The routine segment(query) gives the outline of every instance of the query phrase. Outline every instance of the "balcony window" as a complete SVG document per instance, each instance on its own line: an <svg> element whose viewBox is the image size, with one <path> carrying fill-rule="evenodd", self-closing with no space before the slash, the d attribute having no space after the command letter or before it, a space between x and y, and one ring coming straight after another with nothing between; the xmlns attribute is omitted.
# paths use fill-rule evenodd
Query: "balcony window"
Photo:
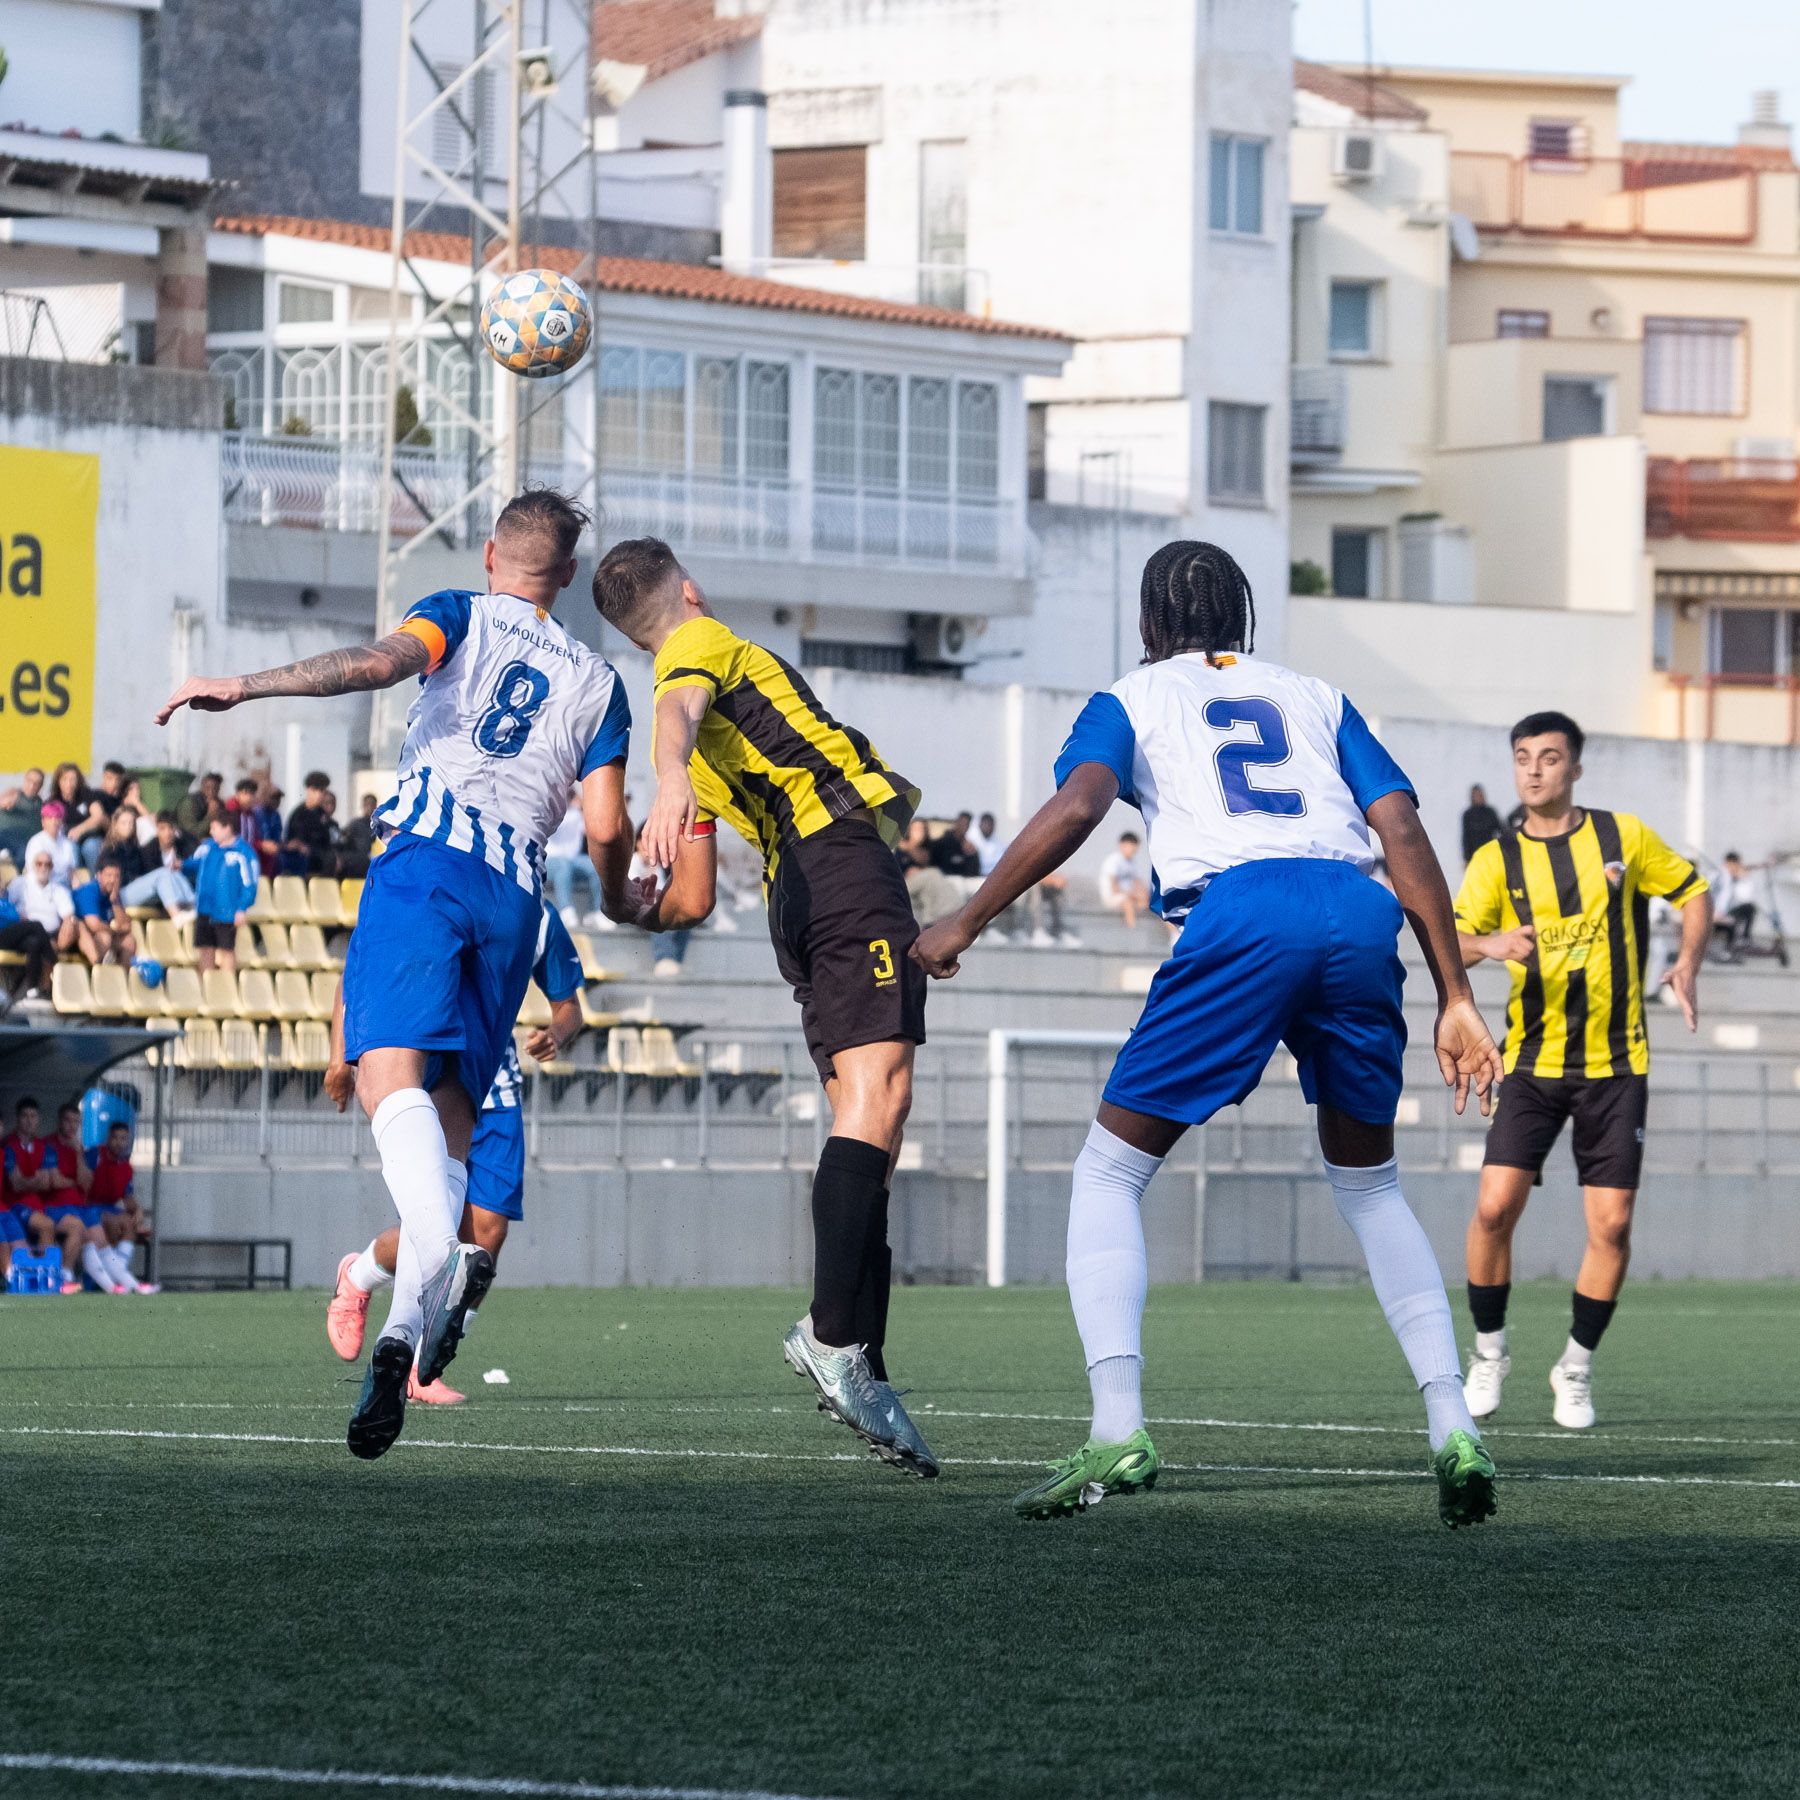
<svg viewBox="0 0 1800 1800"><path fill-rule="evenodd" d="M1548 442L1606 434L1609 428L1611 382L1604 378L1563 375L1549 375L1544 378L1542 417L1543 439Z"/></svg>
<svg viewBox="0 0 1800 1800"><path fill-rule="evenodd" d="M965 310L967 275L967 146L964 140L926 142L920 145L920 302L959 311Z"/></svg>
<svg viewBox="0 0 1800 1800"><path fill-rule="evenodd" d="M1723 608L1713 611L1713 673L1727 677L1766 678L1785 673L1784 613L1777 609L1745 608Z"/></svg>
<svg viewBox="0 0 1800 1800"><path fill-rule="evenodd" d="M1578 120L1537 118L1528 122L1527 153L1530 160L1537 165L1578 165L1586 159L1588 138L1586 127Z"/></svg>
<svg viewBox="0 0 1800 1800"><path fill-rule="evenodd" d="M331 323L334 311L334 289L284 280L279 283L278 320L282 325Z"/></svg>
<svg viewBox="0 0 1800 1800"><path fill-rule="evenodd" d="M1550 314L1540 310L1502 308L1497 312L1496 335L1500 338L1526 338L1537 339L1548 338L1550 334Z"/></svg>
<svg viewBox="0 0 1800 1800"><path fill-rule="evenodd" d="M1378 356L1378 309L1381 284L1367 281L1333 281L1330 285L1329 318L1329 345L1331 356L1338 360L1366 360Z"/></svg>
<svg viewBox="0 0 1800 1800"><path fill-rule="evenodd" d="M1216 401L1209 402L1208 498L1228 503L1261 505L1265 494L1266 407Z"/></svg>
<svg viewBox="0 0 1800 1800"><path fill-rule="evenodd" d="M207 278L207 328L209 332L262 332L265 321L265 279L261 270L214 266L209 268Z"/></svg>
<svg viewBox="0 0 1800 1800"><path fill-rule="evenodd" d="M1385 534L1381 529L1359 528L1333 528L1331 539L1331 591L1336 597L1385 599Z"/></svg>
<svg viewBox="0 0 1800 1800"><path fill-rule="evenodd" d="M1225 133L1211 134L1209 176L1209 224L1213 232L1260 236L1263 231L1263 194L1266 142L1261 139Z"/></svg>
<svg viewBox="0 0 1800 1800"><path fill-rule="evenodd" d="M1646 413L1734 416L1744 412L1747 327L1742 319L1654 317L1644 319L1643 356L1643 406Z"/></svg>

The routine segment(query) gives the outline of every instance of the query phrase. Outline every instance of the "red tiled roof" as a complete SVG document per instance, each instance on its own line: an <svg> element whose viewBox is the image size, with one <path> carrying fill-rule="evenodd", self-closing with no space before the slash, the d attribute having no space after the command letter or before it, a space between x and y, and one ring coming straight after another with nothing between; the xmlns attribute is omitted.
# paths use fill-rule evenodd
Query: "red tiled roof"
<svg viewBox="0 0 1800 1800"><path fill-rule="evenodd" d="M1690 168L1723 168L1731 170L1786 170L1795 166L1791 149L1768 146L1737 144L1720 145L1631 140L1620 144L1623 159L1659 165L1684 165Z"/></svg>
<svg viewBox="0 0 1800 1800"><path fill-rule="evenodd" d="M648 79L655 80L697 60L761 34L762 16L715 17L713 0L604 0L593 8L594 58L646 68Z"/></svg>
<svg viewBox="0 0 1800 1800"><path fill-rule="evenodd" d="M1327 100L1351 109L1361 118L1423 121L1428 117L1427 109L1393 90L1360 76L1296 58L1293 65L1294 85Z"/></svg>
<svg viewBox="0 0 1800 1800"><path fill-rule="evenodd" d="M846 295L726 272L717 267L605 256L600 261L598 286L602 292L627 293L1037 340L1066 341L1067 334L1047 328L1006 322L935 307ZM386 227L276 215L215 218L216 231L249 236L283 236L387 253L391 239ZM406 240L409 256L466 265L471 252L468 237L444 232L413 232ZM586 253L570 248L542 245L522 252L531 265L573 274L587 265Z"/></svg>

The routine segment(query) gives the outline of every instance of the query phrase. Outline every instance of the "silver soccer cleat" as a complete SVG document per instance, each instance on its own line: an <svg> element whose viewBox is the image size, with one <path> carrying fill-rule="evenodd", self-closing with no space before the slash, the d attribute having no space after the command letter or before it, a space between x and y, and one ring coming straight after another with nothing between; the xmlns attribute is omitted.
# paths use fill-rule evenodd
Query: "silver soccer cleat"
<svg viewBox="0 0 1800 1800"><path fill-rule="evenodd" d="M420 1384L427 1387L441 1376L456 1353L470 1309L479 1307L495 1277L495 1265L490 1254L479 1246L458 1243L438 1274L425 1284L422 1296L423 1323L417 1359Z"/></svg>
<svg viewBox="0 0 1800 1800"><path fill-rule="evenodd" d="M877 1452L887 1461L925 1479L935 1478L939 1472L938 1461L901 1403L899 1394L887 1381L875 1381L875 1392L887 1407L894 1430L894 1444L891 1453Z"/></svg>
<svg viewBox="0 0 1800 1800"><path fill-rule="evenodd" d="M796 1374L812 1381L819 1395L819 1409L854 1431L884 1460L895 1460L897 1431L890 1407L870 1374L862 1346L858 1345L835 1348L819 1344L811 1335L809 1318L796 1323L784 1337L783 1355Z"/></svg>

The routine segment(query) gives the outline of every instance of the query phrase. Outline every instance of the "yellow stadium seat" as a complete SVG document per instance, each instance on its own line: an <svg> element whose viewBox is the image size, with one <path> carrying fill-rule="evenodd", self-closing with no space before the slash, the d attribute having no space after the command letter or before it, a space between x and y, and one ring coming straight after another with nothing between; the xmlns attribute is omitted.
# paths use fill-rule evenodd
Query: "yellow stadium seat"
<svg viewBox="0 0 1800 1800"><path fill-rule="evenodd" d="M517 1019L518 1025L529 1028L549 1027L553 1017L550 1003L539 986L534 981L528 985L527 993L520 1007Z"/></svg>
<svg viewBox="0 0 1800 1800"><path fill-rule="evenodd" d="M572 934L572 938L579 960L584 980L593 983L601 983L614 978L614 972L608 969L599 959L591 936L586 932Z"/></svg>
<svg viewBox="0 0 1800 1800"><path fill-rule="evenodd" d="M344 923L340 888L336 879L324 876L313 876L307 883L309 915L312 921L327 929L340 929Z"/></svg>
<svg viewBox="0 0 1800 1800"><path fill-rule="evenodd" d="M322 929L316 924L304 921L289 928L290 962L294 967L310 969L338 969L341 965L328 948Z"/></svg>
<svg viewBox="0 0 1800 1800"><path fill-rule="evenodd" d="M330 1059L330 1039L328 1029L317 1021L301 1020L286 1028L291 1034L289 1064L292 1069L321 1072L328 1067Z"/></svg>
<svg viewBox="0 0 1800 1800"><path fill-rule="evenodd" d="M604 1011L596 1004L593 997L596 991L584 986L579 992L579 1001L583 1022L587 1028L595 1030L609 1029L620 1022L621 1015L615 1012Z"/></svg>
<svg viewBox="0 0 1800 1800"><path fill-rule="evenodd" d="M615 1074L634 1075L645 1073L639 1029L629 1026L615 1026L608 1031L606 1058L607 1067Z"/></svg>
<svg viewBox="0 0 1800 1800"><path fill-rule="evenodd" d="M285 1021L294 1021L310 1017L312 1009L311 990L306 976L297 970L281 969L273 975L273 1015Z"/></svg>
<svg viewBox="0 0 1800 1800"><path fill-rule="evenodd" d="M253 928L247 924L236 927L234 943L234 956L239 971L265 968L266 962L258 946Z"/></svg>
<svg viewBox="0 0 1800 1800"><path fill-rule="evenodd" d="M354 929L359 915L360 905L366 883L362 878L345 878L340 883L340 906L343 922L346 927Z"/></svg>
<svg viewBox="0 0 1800 1800"><path fill-rule="evenodd" d="M246 969L238 974L238 989L240 1010L246 1017L262 1020L280 1016L273 977L266 969Z"/></svg>
<svg viewBox="0 0 1800 1800"><path fill-rule="evenodd" d="M146 984L136 970L132 969L128 972L127 1014L134 1018L152 1018L162 1015L166 1009L163 988L153 988Z"/></svg>
<svg viewBox="0 0 1800 1800"><path fill-rule="evenodd" d="M310 920L311 914L306 882L302 877L277 875L272 882L274 919L292 924Z"/></svg>
<svg viewBox="0 0 1800 1800"><path fill-rule="evenodd" d="M244 1019L225 1018L219 1022L220 1046L219 1065L222 1069L234 1071L258 1070L263 1066L265 1047L264 1027Z"/></svg>
<svg viewBox="0 0 1800 1800"><path fill-rule="evenodd" d="M287 926L273 921L264 921L258 925L262 965L273 970L292 966L290 945Z"/></svg>
<svg viewBox="0 0 1800 1800"><path fill-rule="evenodd" d="M220 1036L217 1024L208 1019L192 1019L186 1022L182 1035L175 1044L176 1067L194 1070L211 1070L220 1067Z"/></svg>
<svg viewBox="0 0 1800 1800"><path fill-rule="evenodd" d="M699 1065L685 1061L679 1056L673 1032L667 1027L645 1026L640 1035L643 1067L646 1073L661 1076L695 1077L703 1073Z"/></svg>
<svg viewBox="0 0 1800 1800"><path fill-rule="evenodd" d="M332 1017L339 988L340 976L334 971L321 971L312 975L310 982L311 1004L311 1017L328 1023Z"/></svg>
<svg viewBox="0 0 1800 1800"><path fill-rule="evenodd" d="M144 922L143 939L145 953L168 968L191 964L194 958L182 932L167 917L151 917Z"/></svg>
<svg viewBox="0 0 1800 1800"><path fill-rule="evenodd" d="M205 1016L220 1020L239 1017L242 1011L237 979L234 975L216 967L201 974L201 1011Z"/></svg>
<svg viewBox="0 0 1800 1800"><path fill-rule="evenodd" d="M125 1016L128 1011L129 986L125 967L115 964L102 964L93 971L90 984L92 1012L96 1017L115 1018Z"/></svg>
<svg viewBox="0 0 1800 1800"><path fill-rule="evenodd" d="M268 877L260 876L258 882L257 895L246 916L256 924L261 925L275 920L277 916L272 885Z"/></svg>
<svg viewBox="0 0 1800 1800"><path fill-rule="evenodd" d="M10 950L0 950L0 968L19 967L24 967L28 959L21 953Z"/></svg>
<svg viewBox="0 0 1800 1800"><path fill-rule="evenodd" d="M77 890L89 883L94 878L84 865L77 863L71 872L68 885L72 891Z"/></svg>
<svg viewBox="0 0 1800 1800"><path fill-rule="evenodd" d="M88 1015L94 1012L88 966L78 962L59 962L53 967L51 997L55 1012L67 1015Z"/></svg>
<svg viewBox="0 0 1800 1800"><path fill-rule="evenodd" d="M164 1009L173 1016L190 1018L203 1012L204 997L199 972L192 967L178 966L167 971L161 992L164 999Z"/></svg>

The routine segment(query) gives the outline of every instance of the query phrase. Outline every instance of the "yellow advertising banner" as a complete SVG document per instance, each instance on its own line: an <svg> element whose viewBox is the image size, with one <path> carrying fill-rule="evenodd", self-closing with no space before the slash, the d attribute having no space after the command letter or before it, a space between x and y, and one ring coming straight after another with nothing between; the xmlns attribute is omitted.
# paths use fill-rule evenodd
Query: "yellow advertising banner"
<svg viewBox="0 0 1800 1800"><path fill-rule="evenodd" d="M0 771L13 772L66 759L88 766L92 754L97 591L96 542L100 473L98 456L0 445Z"/></svg>

